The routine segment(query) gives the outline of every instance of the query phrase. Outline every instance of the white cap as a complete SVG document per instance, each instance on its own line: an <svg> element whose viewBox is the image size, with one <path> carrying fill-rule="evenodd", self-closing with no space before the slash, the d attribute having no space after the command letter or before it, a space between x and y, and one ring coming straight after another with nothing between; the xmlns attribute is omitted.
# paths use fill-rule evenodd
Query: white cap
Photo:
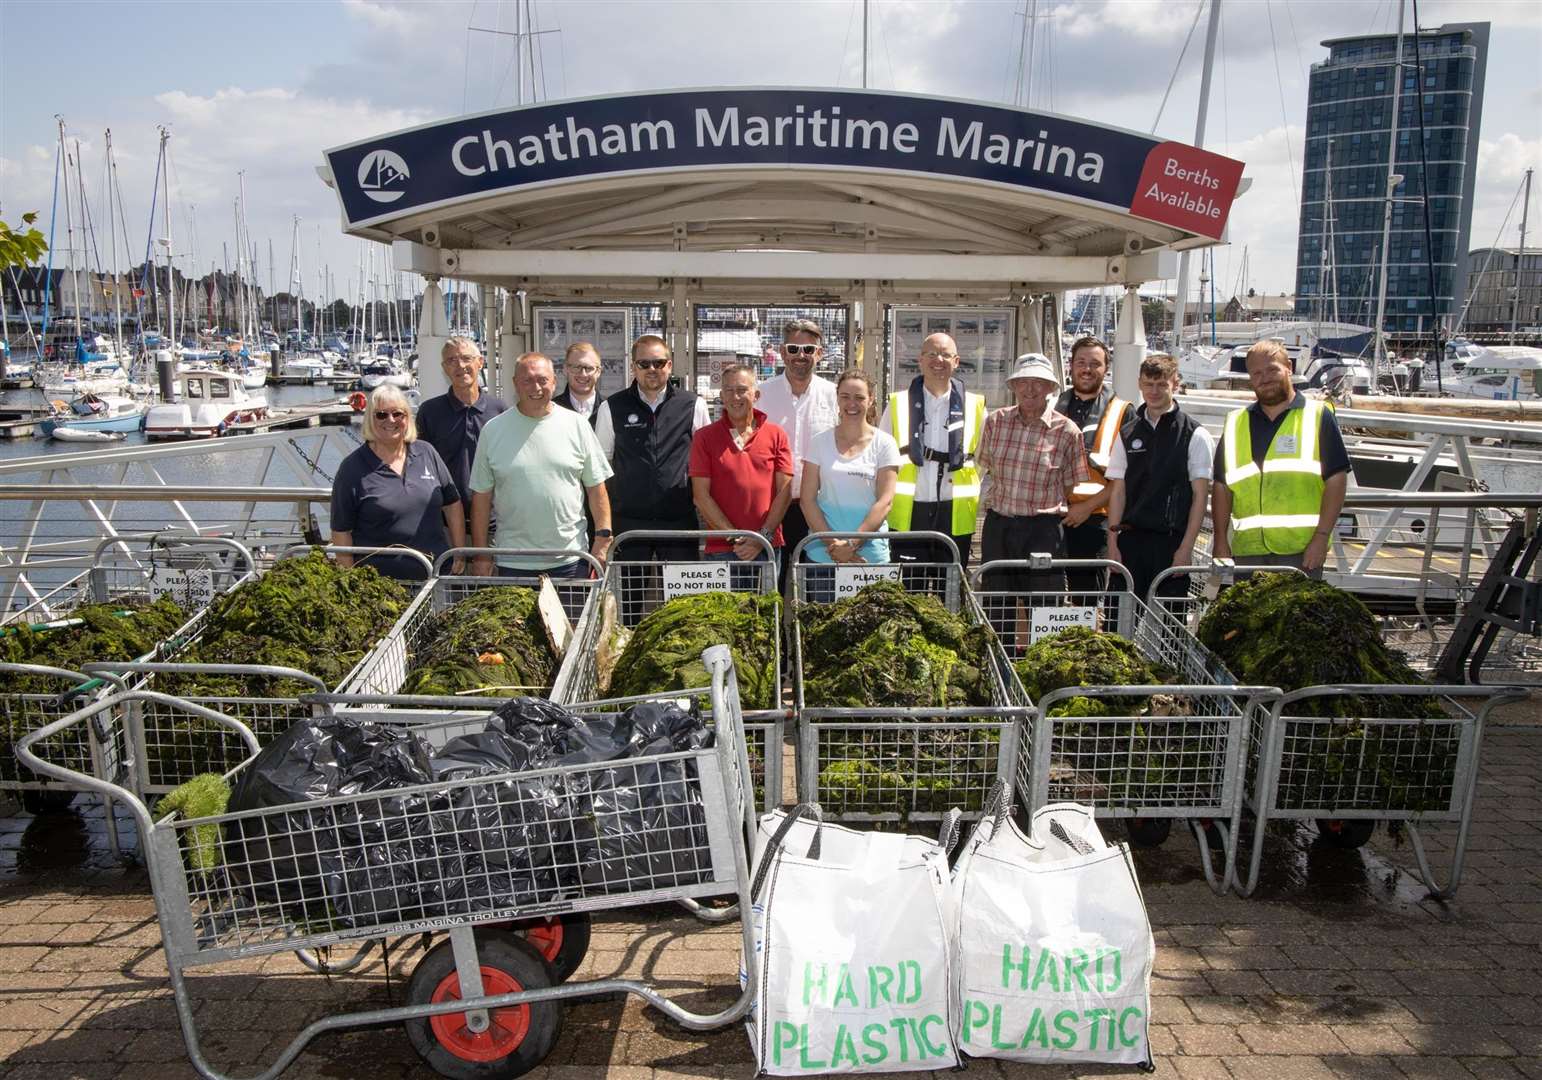
<svg viewBox="0 0 1542 1080"><path fill-rule="evenodd" d="M1030 352L1019 356L1008 379L1008 384L1018 379L1039 378L1054 384L1058 383L1050 360L1043 354Z"/></svg>

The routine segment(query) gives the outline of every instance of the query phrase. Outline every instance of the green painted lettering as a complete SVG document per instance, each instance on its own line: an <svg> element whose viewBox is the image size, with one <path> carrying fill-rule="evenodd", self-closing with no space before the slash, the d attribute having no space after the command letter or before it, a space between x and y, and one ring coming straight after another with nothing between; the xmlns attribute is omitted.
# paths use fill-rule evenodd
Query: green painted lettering
<svg viewBox="0 0 1542 1080"><path fill-rule="evenodd" d="M853 1040L845 1025L841 1024L837 1029L830 1061L830 1065L832 1069L844 1063L848 1063L851 1068L855 1069L860 1065Z"/></svg>
<svg viewBox="0 0 1542 1080"><path fill-rule="evenodd" d="M888 967L877 965L868 967L869 981L869 1007L876 1007L879 1001L892 1002L890 986L894 979L894 972Z"/></svg>
<svg viewBox="0 0 1542 1080"><path fill-rule="evenodd" d="M1057 992L1061 989L1059 981L1059 965L1056 956L1048 950L1041 950L1032 983L1032 989L1037 990L1047 980L1051 989Z"/></svg>
<svg viewBox="0 0 1542 1080"><path fill-rule="evenodd" d="M1125 1009L1120 1014L1118 1023L1119 1033L1119 1041L1123 1047L1133 1047L1139 1044L1141 1037L1139 1029L1132 1036L1126 1033L1126 1022L1132 1018L1138 1021L1142 1019L1144 1014L1141 1009L1132 1006Z"/></svg>
<svg viewBox="0 0 1542 1080"><path fill-rule="evenodd" d="M1113 1050L1115 1036L1112 1010L1105 1008L1093 1008L1085 1011L1084 1017L1089 1023L1089 1049L1099 1049L1100 1037L1100 1026L1103 1019L1108 1018L1107 1049Z"/></svg>
<svg viewBox="0 0 1542 1080"><path fill-rule="evenodd" d="M828 1063L824 1061L810 1058L808 1053L809 1049L809 1026L805 1024L799 1026L799 1068L806 1070L824 1069L828 1067Z"/></svg>
<svg viewBox="0 0 1542 1080"><path fill-rule="evenodd" d="M929 1014L920 1020L916 1033L917 1040L925 1049L927 1057L940 1057L945 1055L947 1051L947 1046L945 1038L946 1026L943 1018L933 1014ZM933 1043L928 1036L927 1031L928 1026L934 1024L943 1029L943 1042Z"/></svg>
<svg viewBox="0 0 1542 1080"><path fill-rule="evenodd" d="M1054 1047L1059 1050L1069 1050L1075 1047L1077 1035L1077 1024L1078 1016L1076 1012L1067 1010L1059 1013L1055 1016L1054 1026L1058 1036L1053 1041Z"/></svg>
<svg viewBox="0 0 1542 1080"><path fill-rule="evenodd" d="M1077 949L1064 957L1065 973L1065 990L1071 993L1077 984L1082 991L1091 993L1093 988L1089 985L1085 976L1090 960L1085 950Z"/></svg>
<svg viewBox="0 0 1542 1080"><path fill-rule="evenodd" d="M864 1053L862 1059L865 1064L872 1065L877 1064L885 1060L888 1052L886 1043L882 1039L885 1029L883 1025L875 1023L864 1026L862 1034L864 1047L870 1049L873 1053Z"/></svg>
<svg viewBox="0 0 1542 1080"><path fill-rule="evenodd" d="M1012 1044L1001 1041L1001 1028L1003 1007L1000 1002L991 1007L991 1022L990 1039L992 1047L996 1049L1012 1049Z"/></svg>
<svg viewBox="0 0 1542 1080"><path fill-rule="evenodd" d="M922 991L921 969L918 962L913 960L900 961L897 967L899 978L899 988L895 1002L903 1004L913 1004L919 1001Z"/></svg>
<svg viewBox="0 0 1542 1080"><path fill-rule="evenodd" d="M1106 950L1112 961L1110 975L1111 984L1101 987L1106 994L1117 990L1122 984L1122 952L1117 949Z"/></svg>
<svg viewBox="0 0 1542 1080"><path fill-rule="evenodd" d="M1027 1025L1023 1039L1019 1045L1019 1049L1026 1049L1033 1045L1043 1048L1048 1048L1048 1031L1046 1022L1040 1008L1035 1007Z"/></svg>
<svg viewBox="0 0 1542 1080"><path fill-rule="evenodd" d="M806 1006L812 1003L823 1003L826 996L826 983L827 975L825 963L816 964L811 962L806 964L803 979L802 1004ZM812 977L817 965L818 975L817 980ZM817 990L815 997L810 995Z"/></svg>
<svg viewBox="0 0 1542 1080"><path fill-rule="evenodd" d="M797 1044L798 1031L795 1025L785 1021L778 1021L775 1026L773 1035L772 1052L774 1064L781 1064L783 1051L788 1050Z"/></svg>
<svg viewBox="0 0 1542 1080"><path fill-rule="evenodd" d="M1012 973L1014 969L1019 973L1019 989L1027 989L1029 984L1030 948L1025 945L1021 947L1021 963L1014 963L1012 957L1012 946L1009 942L1003 945L1002 982L1003 988L1010 988L1012 983Z"/></svg>
<svg viewBox="0 0 1542 1080"><path fill-rule="evenodd" d="M847 965L843 963L839 969L833 1005L839 1007L844 1001L854 1008L859 1007L859 1001L854 989L854 985Z"/></svg>
<svg viewBox="0 0 1542 1080"><path fill-rule="evenodd" d="M984 1025L989 1017L989 1010L983 1002L969 1000L964 1002L960 1041L966 1044L970 1042L973 1030Z"/></svg>
<svg viewBox="0 0 1542 1080"><path fill-rule="evenodd" d="M891 1020L889 1025L897 1034L899 1041L899 1061L904 1063L909 1061L909 1045L907 1033L907 1026L904 1018L897 1018Z"/></svg>

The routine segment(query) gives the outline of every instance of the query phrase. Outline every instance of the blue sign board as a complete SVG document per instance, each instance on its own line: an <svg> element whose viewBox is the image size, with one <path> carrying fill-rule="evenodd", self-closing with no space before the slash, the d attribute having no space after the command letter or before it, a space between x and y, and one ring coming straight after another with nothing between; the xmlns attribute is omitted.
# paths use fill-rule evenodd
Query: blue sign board
<svg viewBox="0 0 1542 1080"><path fill-rule="evenodd" d="M1083 201L1219 238L1242 165L1214 154L1124 130L992 104L862 91L795 89L755 90L689 90L559 102L463 117L385 135L330 150L326 155L349 227L363 227L493 194L575 179L683 168L808 167L940 175L989 182Z"/></svg>

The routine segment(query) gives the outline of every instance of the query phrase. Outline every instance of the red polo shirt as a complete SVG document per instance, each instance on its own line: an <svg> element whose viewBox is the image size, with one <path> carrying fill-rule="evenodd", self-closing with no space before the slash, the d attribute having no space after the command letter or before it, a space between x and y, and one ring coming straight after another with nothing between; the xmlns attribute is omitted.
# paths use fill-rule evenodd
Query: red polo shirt
<svg viewBox="0 0 1542 1080"><path fill-rule="evenodd" d="M709 479L709 494L736 528L758 532L773 502L776 473L792 476L793 464L787 435L779 425L769 422L763 412L754 410L754 431L742 451L737 445L727 416L698 430L693 437L688 469L689 477ZM727 552L732 546L723 538L709 538L706 547L708 553ZM779 524L770 540L779 548L784 542Z"/></svg>

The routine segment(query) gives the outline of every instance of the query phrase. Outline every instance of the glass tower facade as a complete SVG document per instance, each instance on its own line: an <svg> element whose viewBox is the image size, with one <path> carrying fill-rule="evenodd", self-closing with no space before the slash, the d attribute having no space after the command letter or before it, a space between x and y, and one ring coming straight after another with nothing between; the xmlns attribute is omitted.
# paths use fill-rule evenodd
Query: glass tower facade
<svg viewBox="0 0 1542 1080"><path fill-rule="evenodd" d="M1391 114L1397 52L1396 34L1338 39L1323 42L1330 56L1311 66L1297 255L1296 312L1301 316L1373 325L1376 311L1389 150L1395 144L1396 171L1403 179L1393 190L1385 314L1386 333L1408 337L1432 332L1431 314L1449 326L1460 309L1465 278L1489 30L1488 23L1460 23L1419 32L1417 59L1413 32L1404 34L1401 96L1395 126ZM1423 212L1427 176L1432 244L1427 241ZM1419 112L1423 112L1425 173L1421 168ZM1432 305L1429 270L1432 260L1435 268L1435 297Z"/></svg>

